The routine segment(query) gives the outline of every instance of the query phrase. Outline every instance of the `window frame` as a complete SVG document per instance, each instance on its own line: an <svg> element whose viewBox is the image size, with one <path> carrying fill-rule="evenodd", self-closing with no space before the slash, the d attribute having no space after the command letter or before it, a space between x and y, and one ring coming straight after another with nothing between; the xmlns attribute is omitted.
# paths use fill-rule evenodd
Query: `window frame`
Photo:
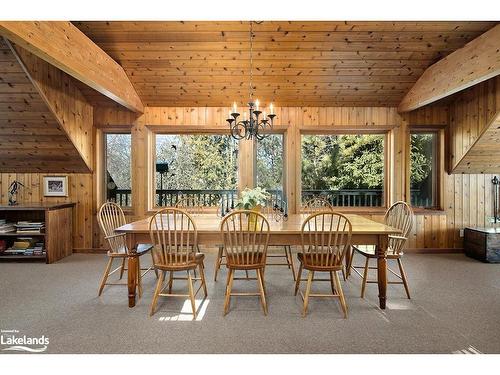
<svg viewBox="0 0 500 375"><path fill-rule="evenodd" d="M299 142L296 146L297 150L297 166L296 164L297 182L296 201L297 213L305 212L302 203L302 135L309 135L325 136L334 135L383 135L383 183L382 187L383 191L383 201L381 206L367 207L360 207L334 206L335 209L339 208L344 212L358 212L362 210L364 214L369 211L377 213L386 211L390 200L391 192L390 185L391 187L390 165L394 162L390 160L390 133L389 129L355 129L350 128L342 129L300 129L299 134Z"/></svg>
<svg viewBox="0 0 500 375"><path fill-rule="evenodd" d="M106 137L110 134L130 134L131 140L130 157L131 161L130 165L131 187L131 201L129 206L120 206L126 215L133 213L134 201L134 166L133 136L132 127L121 127L110 127L102 128L97 130L97 140L98 144L97 146L98 154L96 155L97 195L97 201L99 206L107 202L107 186L106 188L107 178L106 174L107 170L107 144Z"/></svg>
<svg viewBox="0 0 500 375"><path fill-rule="evenodd" d="M443 127L431 126L410 126L408 132L407 143L408 147L406 168L407 172L406 194L408 204L417 212L442 211L444 210L443 205L444 196L443 198L444 174L445 168L444 163L445 131ZM421 206L414 206L411 201L411 134L430 134L435 134L434 153L435 155L433 165L433 185L432 189L434 194L435 200L434 205L429 207Z"/></svg>

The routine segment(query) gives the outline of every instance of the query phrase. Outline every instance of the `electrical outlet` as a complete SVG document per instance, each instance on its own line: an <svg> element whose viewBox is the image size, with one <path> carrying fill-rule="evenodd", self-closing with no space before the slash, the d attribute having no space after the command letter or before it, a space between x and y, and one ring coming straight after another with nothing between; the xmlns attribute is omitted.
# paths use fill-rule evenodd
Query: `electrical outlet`
<svg viewBox="0 0 500 375"><path fill-rule="evenodd" d="M459 237L462 237L460 238L464 237L464 229L460 229L459 233Z"/></svg>

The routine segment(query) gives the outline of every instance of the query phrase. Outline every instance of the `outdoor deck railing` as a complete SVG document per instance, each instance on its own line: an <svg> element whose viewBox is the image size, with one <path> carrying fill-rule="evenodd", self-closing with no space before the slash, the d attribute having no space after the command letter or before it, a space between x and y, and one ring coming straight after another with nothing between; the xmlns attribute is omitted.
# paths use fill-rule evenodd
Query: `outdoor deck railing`
<svg viewBox="0 0 500 375"><path fill-rule="evenodd" d="M302 190L302 203L316 196L321 196L327 199L333 206L346 207L379 207L383 205L383 191L379 189L351 189L347 190ZM156 189L155 204L158 206L173 206L182 198L188 198L195 201L201 202L204 206L213 207L218 206L222 198L232 207L236 204L237 194L237 190L193 190L189 189L169 190ZM114 196L108 194L108 199L117 203L122 206L131 206L131 190L124 189L122 190L116 190ZM429 206L429 199L421 196L420 191L411 190L411 201L414 206ZM282 199L283 194L281 190L268 190L272 197L271 200L274 201Z"/></svg>

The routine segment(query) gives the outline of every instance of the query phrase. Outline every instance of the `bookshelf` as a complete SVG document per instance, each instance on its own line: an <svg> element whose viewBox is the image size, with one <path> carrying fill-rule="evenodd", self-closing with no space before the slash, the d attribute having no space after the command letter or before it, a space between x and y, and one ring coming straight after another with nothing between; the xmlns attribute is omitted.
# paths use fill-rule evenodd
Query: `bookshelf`
<svg viewBox="0 0 500 375"><path fill-rule="evenodd" d="M21 204L14 206L0 205L0 220L3 219L9 222L16 223L20 221L45 222L45 227L42 233L32 232L26 232L20 233L14 232L0 233L0 240L5 241L7 248L11 247L14 241L19 238L33 238L33 242L42 243L46 253L42 255L17 255L12 254L6 255L5 252L0 252L0 262L9 261L44 261L47 263L53 263L71 254L73 245L72 242L72 220L74 203L60 203L56 204L38 203L31 204Z"/></svg>

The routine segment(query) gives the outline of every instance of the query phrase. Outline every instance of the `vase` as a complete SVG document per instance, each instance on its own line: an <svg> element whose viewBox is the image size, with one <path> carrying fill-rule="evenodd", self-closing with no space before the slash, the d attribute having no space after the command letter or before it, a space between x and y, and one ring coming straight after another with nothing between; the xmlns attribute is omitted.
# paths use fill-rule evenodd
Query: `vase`
<svg viewBox="0 0 500 375"><path fill-rule="evenodd" d="M248 224L249 230L254 231L256 231L257 227L257 217L259 217L255 214L251 213L250 212L248 220ZM259 213L260 213L262 208L261 204L250 209L251 211Z"/></svg>

